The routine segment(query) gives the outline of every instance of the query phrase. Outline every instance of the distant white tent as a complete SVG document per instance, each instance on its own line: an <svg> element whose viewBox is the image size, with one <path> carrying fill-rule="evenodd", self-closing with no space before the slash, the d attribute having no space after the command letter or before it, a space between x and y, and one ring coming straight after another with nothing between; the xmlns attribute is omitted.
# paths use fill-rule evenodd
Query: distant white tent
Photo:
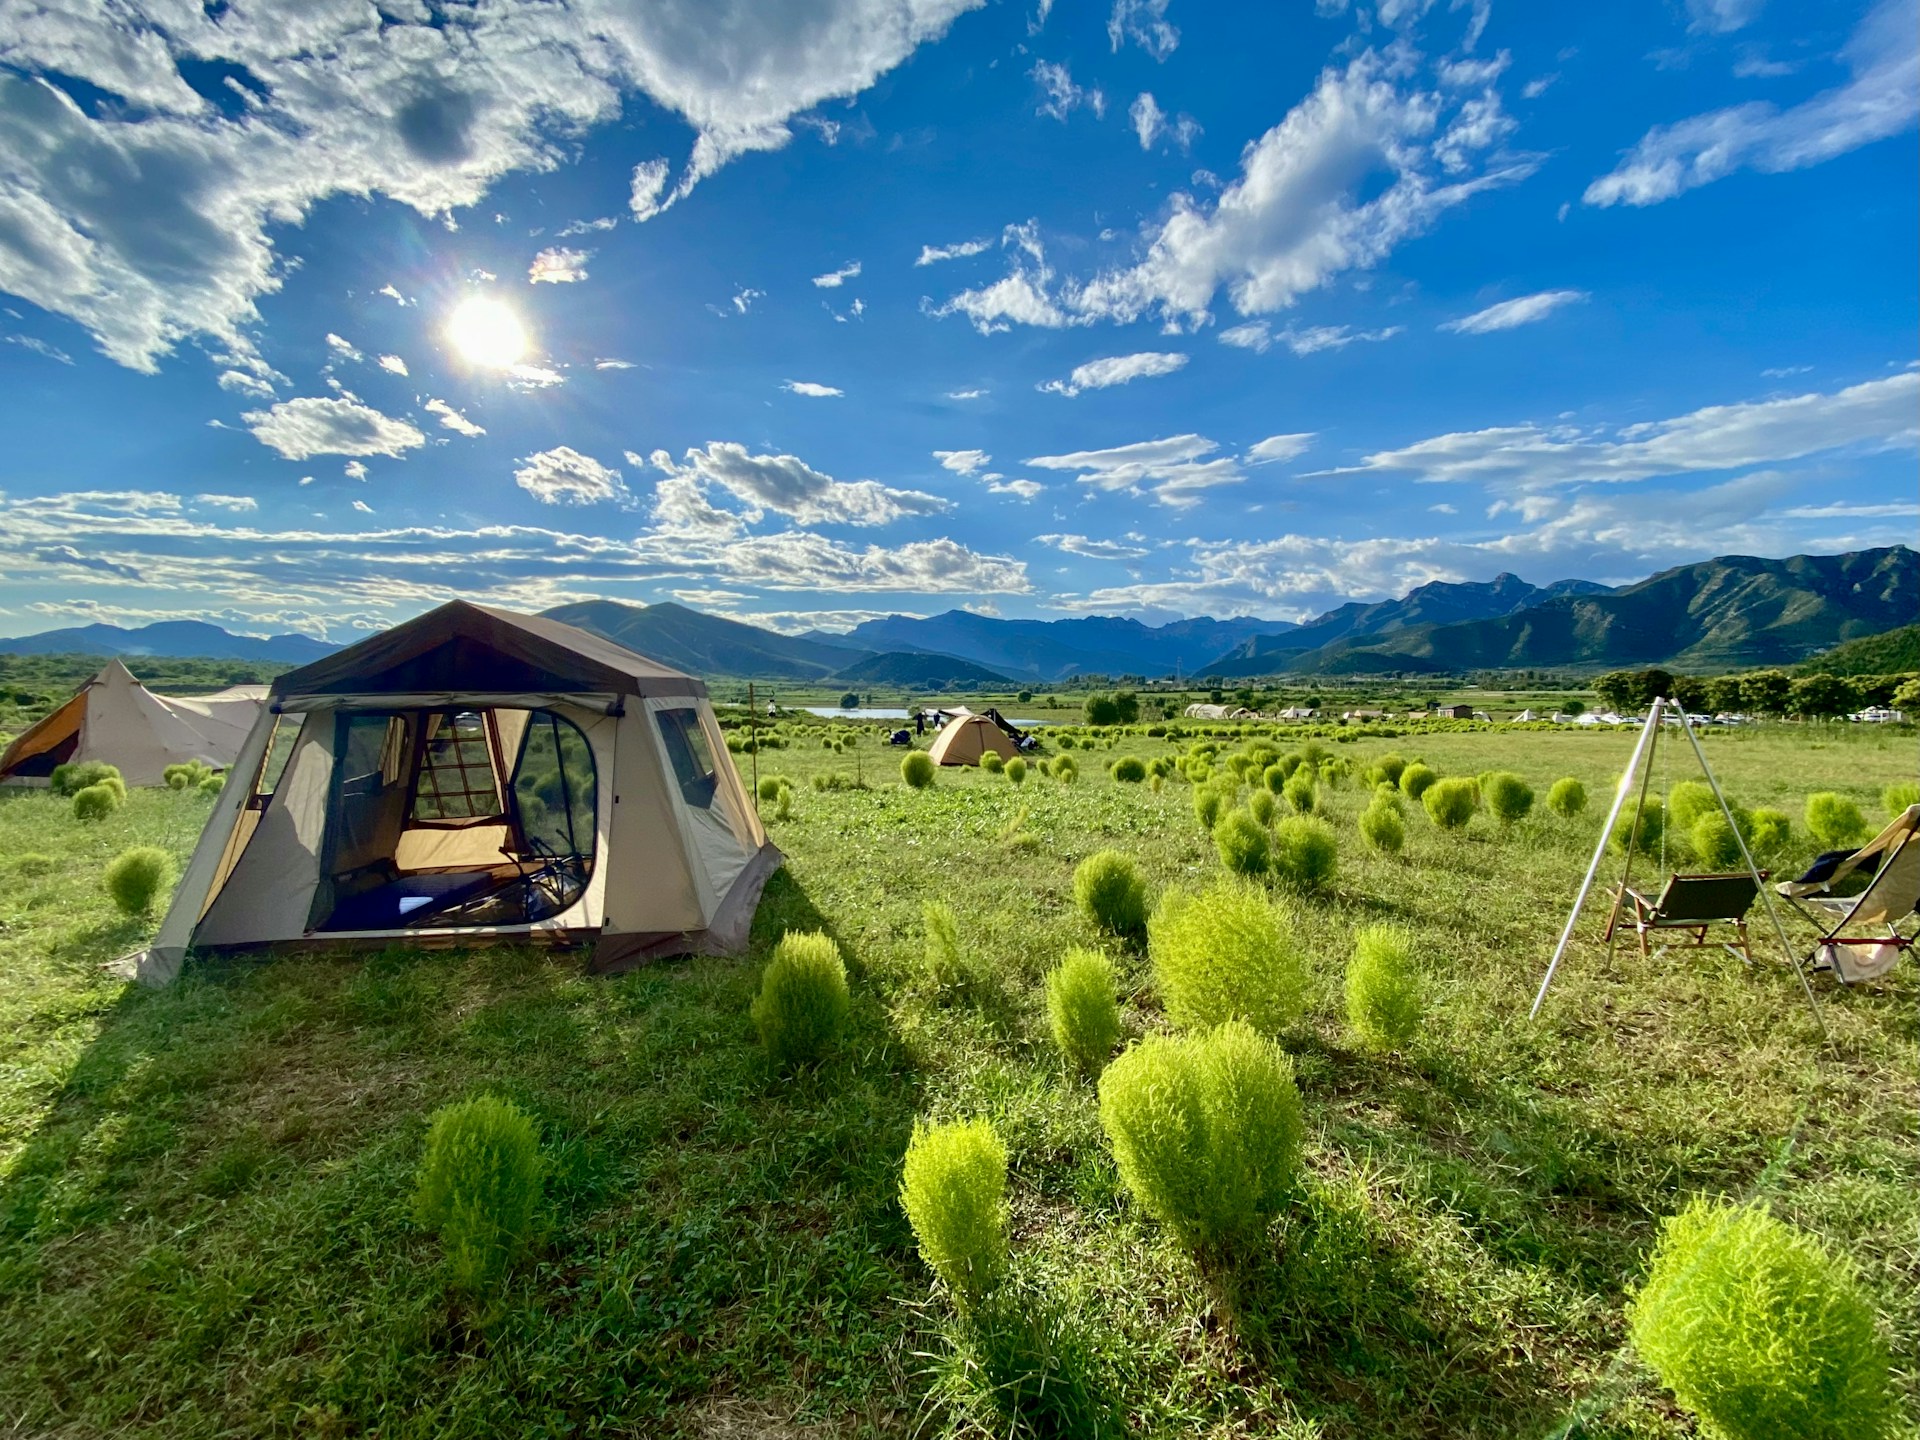
<svg viewBox="0 0 1920 1440"><path fill-rule="evenodd" d="M164 697L149 691L118 658L112 660L67 702L18 737L0 757L0 784L45 785L58 764L102 761L117 766L128 785L161 785L167 766L195 761L220 769L233 764L266 698L267 686L237 686L205 697Z"/></svg>

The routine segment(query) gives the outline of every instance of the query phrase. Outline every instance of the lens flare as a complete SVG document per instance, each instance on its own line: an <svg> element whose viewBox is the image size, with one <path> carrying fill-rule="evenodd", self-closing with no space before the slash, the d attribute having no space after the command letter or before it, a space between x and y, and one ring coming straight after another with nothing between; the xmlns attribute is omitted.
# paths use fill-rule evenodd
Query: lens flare
<svg viewBox="0 0 1920 1440"><path fill-rule="evenodd" d="M461 302L449 318L445 335L460 356L470 364L493 369L511 369L521 361L528 349L526 331L510 306L496 299L475 295Z"/></svg>

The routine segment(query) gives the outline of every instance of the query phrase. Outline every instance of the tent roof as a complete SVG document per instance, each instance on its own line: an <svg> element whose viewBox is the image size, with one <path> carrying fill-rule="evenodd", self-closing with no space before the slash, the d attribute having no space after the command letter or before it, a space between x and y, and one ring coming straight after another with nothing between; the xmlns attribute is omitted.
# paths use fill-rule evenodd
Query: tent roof
<svg viewBox="0 0 1920 1440"><path fill-rule="evenodd" d="M549 619L455 600L304 667L281 675L272 685L272 697L379 694L544 692L706 697L705 683L587 631Z"/></svg>

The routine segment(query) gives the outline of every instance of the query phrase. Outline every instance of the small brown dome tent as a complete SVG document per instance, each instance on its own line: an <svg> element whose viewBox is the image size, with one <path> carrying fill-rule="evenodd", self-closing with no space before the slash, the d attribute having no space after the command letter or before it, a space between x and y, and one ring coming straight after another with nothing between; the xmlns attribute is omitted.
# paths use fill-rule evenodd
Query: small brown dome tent
<svg viewBox="0 0 1920 1440"><path fill-rule="evenodd" d="M1015 743L993 720L983 714L960 714L945 725L930 747L929 753L936 763L942 765L977 765L985 754L991 751L1010 759L1018 753Z"/></svg>
<svg viewBox="0 0 1920 1440"><path fill-rule="evenodd" d="M270 948L502 943L592 944L595 969L618 968L666 954L739 952L767 877L781 863L732 764L702 682L561 622L455 601L277 679L200 839L153 948L134 958L134 974L152 984L172 980L189 948L216 953Z"/></svg>

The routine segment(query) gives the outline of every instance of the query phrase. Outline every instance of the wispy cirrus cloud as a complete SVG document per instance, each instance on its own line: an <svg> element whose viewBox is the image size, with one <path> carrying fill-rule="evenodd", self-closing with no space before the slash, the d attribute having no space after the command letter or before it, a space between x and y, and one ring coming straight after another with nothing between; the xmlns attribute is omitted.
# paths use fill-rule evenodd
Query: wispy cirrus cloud
<svg viewBox="0 0 1920 1440"><path fill-rule="evenodd" d="M1441 324L1438 329L1463 334L1482 334L1515 328L1543 320L1556 311L1573 304L1583 303L1590 298L1587 292L1569 289L1539 292L1496 303L1475 312Z"/></svg>
<svg viewBox="0 0 1920 1440"><path fill-rule="evenodd" d="M1086 391L1127 384L1137 379L1173 374L1186 366L1189 358L1186 354L1175 352L1141 352L1133 354L1100 358L1077 366L1066 379L1041 382L1036 389L1072 398Z"/></svg>

